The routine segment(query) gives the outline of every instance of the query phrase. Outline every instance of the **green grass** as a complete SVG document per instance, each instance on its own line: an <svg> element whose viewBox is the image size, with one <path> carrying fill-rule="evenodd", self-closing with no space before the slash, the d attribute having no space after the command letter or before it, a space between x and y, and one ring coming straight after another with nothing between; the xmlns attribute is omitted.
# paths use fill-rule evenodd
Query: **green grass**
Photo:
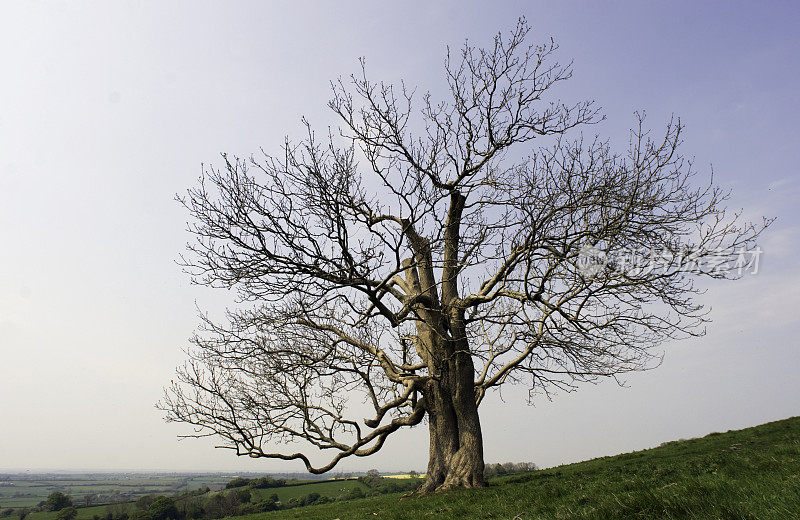
<svg viewBox="0 0 800 520"><path fill-rule="evenodd" d="M653 519L788 520L800 518L800 416L743 430L711 434L700 439L672 442L654 449L603 458L495 480L485 489L456 491L401 500L397 494L239 517L239 520L321 519L362 520L370 518L393 519L436 519L469 520L478 519L565 520Z"/></svg>
<svg viewBox="0 0 800 520"><path fill-rule="evenodd" d="M369 491L369 487L362 483L356 480L338 480L334 481L327 481L308 483L301 485L262 489L254 489L250 490L252 494L252 501L256 501L265 499L274 493L277 494L280 501L286 503L292 498L298 498L315 492L334 499L345 494L350 490L355 488L359 488L366 492Z"/></svg>

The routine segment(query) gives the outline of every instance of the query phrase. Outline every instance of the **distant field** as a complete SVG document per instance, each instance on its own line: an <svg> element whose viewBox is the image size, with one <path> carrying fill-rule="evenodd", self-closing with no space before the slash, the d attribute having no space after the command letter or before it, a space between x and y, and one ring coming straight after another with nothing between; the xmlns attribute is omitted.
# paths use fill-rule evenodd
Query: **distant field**
<svg viewBox="0 0 800 520"><path fill-rule="evenodd" d="M35 506L53 492L57 491L70 495L73 499L76 506L85 505L85 497L89 495L93 503L104 503L134 499L147 494L158 494L171 495L177 492L192 490L208 485L215 486L223 485L234 477L227 475L170 475L156 476L146 475L116 476L112 478L102 475L87 475L83 478L54 476L50 478L34 479L11 479L2 481L13 485L0 486L0 508L14 508Z"/></svg>
<svg viewBox="0 0 800 520"><path fill-rule="evenodd" d="M258 489L248 489L251 493L254 502L266 499L273 494L277 494L279 501L286 503L293 498L299 498L314 493L334 499L341 497L353 489L358 488L362 489L365 493L370 491L369 487L356 479L309 482L301 484L274 488ZM108 512L108 508L116 506L104 504L90 507L79 507L76 520L92 520L95 515L102 517ZM29 514L28 520L55 520L57 512L34 512ZM224 490L219 493L228 492Z"/></svg>

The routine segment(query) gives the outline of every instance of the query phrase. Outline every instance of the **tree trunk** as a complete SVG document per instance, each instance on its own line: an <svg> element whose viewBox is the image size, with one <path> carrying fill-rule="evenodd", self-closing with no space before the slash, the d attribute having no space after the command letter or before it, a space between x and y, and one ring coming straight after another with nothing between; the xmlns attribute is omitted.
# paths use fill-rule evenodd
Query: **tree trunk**
<svg viewBox="0 0 800 520"><path fill-rule="evenodd" d="M471 358L468 353L461 351L452 357L450 362L443 363L442 372L438 378L429 382L425 392L428 412L430 441L428 470L425 483L420 489L421 493L450 489L459 487L470 488L485 486L482 435L473 385L473 366Z"/></svg>
<svg viewBox="0 0 800 520"><path fill-rule="evenodd" d="M456 278L454 273L447 274L443 287L448 307L442 310L436 292L429 243L415 234L411 238L416 243L418 267L407 269L405 284L415 294L428 296L427 305L416 309L420 319L416 321L417 337L414 344L418 354L427 364L431 379L427 382L423 391L429 423L430 447L426 481L420 489L421 493L461 487L471 488L485 486L484 473L483 444L474 386L475 372L464 323L463 311L449 306L457 294ZM451 227L449 233L457 233L458 226ZM457 251L456 242L449 245Z"/></svg>

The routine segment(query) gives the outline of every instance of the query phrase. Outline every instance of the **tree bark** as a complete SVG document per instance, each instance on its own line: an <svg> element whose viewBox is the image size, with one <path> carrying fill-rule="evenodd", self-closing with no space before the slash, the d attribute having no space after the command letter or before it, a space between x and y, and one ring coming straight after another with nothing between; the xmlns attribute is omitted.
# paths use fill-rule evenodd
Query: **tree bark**
<svg viewBox="0 0 800 520"><path fill-rule="evenodd" d="M465 328L463 310L453 306L458 294L455 261L457 257L460 217L465 198L456 192L448 219L446 265L442 287L443 305L439 299L429 243L410 226L405 230L415 250L417 265L412 268L408 262L405 285L413 294L426 296L426 304L417 308L416 312L420 319L416 321L417 337L414 343L420 357L426 361L431 378L424 388L426 410L429 421L429 461L425 483L420 489L421 493L462 487L469 488L485 486L482 436L474 385L475 370Z"/></svg>
<svg viewBox="0 0 800 520"><path fill-rule="evenodd" d="M429 460L425 484L420 489L421 493L450 489L459 487L470 488L485 486L484 473L483 445L481 429L473 385L473 366L471 358L468 353L462 351L457 353L448 361L443 364L440 377L430 381L426 389L426 398L430 437Z"/></svg>

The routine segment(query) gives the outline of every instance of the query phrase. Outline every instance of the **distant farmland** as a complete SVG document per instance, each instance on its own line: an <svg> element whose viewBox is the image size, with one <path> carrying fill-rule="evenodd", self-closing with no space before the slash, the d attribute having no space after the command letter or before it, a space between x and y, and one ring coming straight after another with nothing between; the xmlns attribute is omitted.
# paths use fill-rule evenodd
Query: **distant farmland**
<svg viewBox="0 0 800 520"><path fill-rule="evenodd" d="M283 486L267 488L247 488L254 502L261 501L276 494L281 503L287 504L294 499L301 499L309 495L316 494L332 500L342 500L357 489L365 494L374 493L374 489L362 481L354 478L323 480L290 480ZM224 487L224 483L230 481L233 476L210 475L171 480L167 477L142 477L137 481L137 493L152 494L167 494L157 491L157 484L161 485L162 489L173 489L180 485L179 493L188 490L202 488L210 483L217 487ZM120 503L85 506L78 497L72 494L77 510L76 520L94 520L107 517L112 510L116 516L124 511L130 514L136 510L135 498ZM62 481L36 480L40 485L34 487L38 493L47 493L57 490L70 494L69 490L91 488L90 484L82 480ZM29 513L25 520L55 520L57 511L35 511ZM93 480L94 489L112 489L117 479ZM391 480L399 483L417 480L401 475L390 475ZM231 493L234 489L223 489L203 496L207 498L215 495ZM180 506L186 498L177 498L176 503ZM11 507L10 505L0 504L0 508Z"/></svg>
<svg viewBox="0 0 800 520"><path fill-rule="evenodd" d="M72 475L0 475L0 511L12 508L17 510L36 506L45 500L52 493L57 491L69 495L78 511L77 520L92 520L95 515L102 517L106 515L109 505L130 503L145 495L161 495L172 496L206 487L216 491L224 488L226 484L238 475L228 474L162 474L76 474ZM355 478L342 478L327 480L304 480L290 479L286 486L251 490L253 501L259 501L276 494L279 501L285 503L294 498L299 498L314 493L333 499L341 497L356 488L366 493L371 488ZM34 511L29 514L28 520L53 520L56 512ZM399 482L410 480L407 475L386 475Z"/></svg>
<svg viewBox="0 0 800 520"><path fill-rule="evenodd" d="M87 474L83 475L33 475L30 479L20 475L0 475L0 508L18 508L35 506L42 501L51 493L57 491L70 495L77 506L128 501L149 494L159 494L170 495L178 492L194 490L206 486L216 489L224 486L233 476L216 474L178 475L160 475L138 474L123 475L113 474Z"/></svg>

